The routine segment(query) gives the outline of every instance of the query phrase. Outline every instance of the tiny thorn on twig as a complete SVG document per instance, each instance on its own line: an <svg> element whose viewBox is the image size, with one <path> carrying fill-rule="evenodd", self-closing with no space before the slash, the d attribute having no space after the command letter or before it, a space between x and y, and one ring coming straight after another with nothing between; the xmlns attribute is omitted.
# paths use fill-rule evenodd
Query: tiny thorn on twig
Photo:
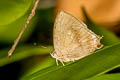
<svg viewBox="0 0 120 80"><path fill-rule="evenodd" d="M27 26L32 18L35 14L35 11L37 7L40 0L36 0L36 1L30 14L29 17L28 17L26 22L23 27L17 38L14 42L14 44L13 44L11 49L10 49L8 53L8 57L12 56L12 54L14 51L22 36L24 32L27 27Z"/></svg>

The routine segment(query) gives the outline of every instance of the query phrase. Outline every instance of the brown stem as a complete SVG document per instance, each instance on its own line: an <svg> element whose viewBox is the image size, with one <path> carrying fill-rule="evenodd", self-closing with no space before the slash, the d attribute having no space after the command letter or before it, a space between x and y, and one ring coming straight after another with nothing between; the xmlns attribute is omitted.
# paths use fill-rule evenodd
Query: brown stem
<svg viewBox="0 0 120 80"><path fill-rule="evenodd" d="M35 14L35 11L37 7L40 0L36 0L36 1L30 14L28 18L27 19L26 24L25 22L24 26L19 34L17 38L14 42L14 43L8 53L8 57L10 57L14 51L22 36L24 32L27 27L27 26L32 18Z"/></svg>

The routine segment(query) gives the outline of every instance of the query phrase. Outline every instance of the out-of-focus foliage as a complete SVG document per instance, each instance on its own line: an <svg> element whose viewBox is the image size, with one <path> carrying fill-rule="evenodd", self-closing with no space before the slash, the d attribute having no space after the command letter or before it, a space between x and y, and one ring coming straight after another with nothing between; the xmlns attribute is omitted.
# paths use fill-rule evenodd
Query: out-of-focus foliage
<svg viewBox="0 0 120 80"><path fill-rule="evenodd" d="M33 3L32 4L33 0L13 0L9 1L5 0L1 0L0 3L0 42L2 42L6 44L9 43L13 43L13 42L16 38L24 25L27 18L31 11ZM30 35L34 29L36 27L34 27L37 21L36 18L37 20L37 15L36 15L28 26L27 30L25 32L23 37L21 41L25 41Z"/></svg>
<svg viewBox="0 0 120 80"><path fill-rule="evenodd" d="M0 69L4 70L5 67L5 71L9 71L4 73L6 74L5 75L4 79L8 77L6 76L10 76L9 78L9 79L14 80L14 78L10 78L12 76L17 78L17 80L67 80L65 79L74 80L82 80L84 79L97 80L97 78L102 80L106 80L108 76L109 76L109 80L112 80L112 78L118 79L118 74L109 74L112 75L106 74L104 75L107 72L120 66L120 57L119 59L120 54L120 47L119 40L115 34L94 23L88 16L84 9L83 11L87 20L87 24L90 29L96 33L102 36L103 35L102 43L104 44L104 48L95 52L92 54L84 58L74 62L65 63L65 66L62 66L60 63L59 66L56 66L55 61L50 55L50 54L53 50L52 33L54 20L53 11L54 13L54 8L42 9L37 9L36 14L30 23L21 40L21 41L15 51L12 57L8 58L7 55L8 50L10 49L11 43L13 43L24 24L27 18L31 11L32 5L33 7L34 0L11 0L13 1L3 0L5 1L0 1L0 8L2 8L0 11L0 18L1 16L0 23ZM20 69L18 70L17 71L16 66L14 67L13 63L19 63L20 65ZM6 68L6 66L10 67L9 66L10 64L13 65L10 69ZM7 73L11 71L8 70L13 70L11 74ZM1 77L3 76L3 72L0 71L0 73L2 73ZM19 74L14 73L15 71L19 73ZM103 74L103 76L102 78L101 74ZM101 75L100 77L96 75Z"/></svg>
<svg viewBox="0 0 120 80"><path fill-rule="evenodd" d="M10 23L15 21L24 15L28 10L30 8L33 1L34 0L10 0L12 1L5 0L1 0L0 3L0 25L5 25L10 24Z"/></svg>
<svg viewBox="0 0 120 80"><path fill-rule="evenodd" d="M25 23L26 20L28 16L28 14L25 14L25 15L13 22L9 24L0 26L0 42L7 43L5 44L9 43L13 43L13 42L16 38L20 32ZM36 27L34 27L37 21L36 22L37 16L35 16L31 22L28 26L28 27L23 36L21 41L25 41L30 35L34 29Z"/></svg>
<svg viewBox="0 0 120 80"><path fill-rule="evenodd" d="M47 54L52 51L52 47L51 46L47 46L47 48L44 48L40 46L26 45L22 45L24 46L19 46L14 53L14 55L10 58L7 57L7 53L9 49L10 48L4 49L3 48L0 52L0 66L3 66L16 61L29 57L37 55L43 55Z"/></svg>

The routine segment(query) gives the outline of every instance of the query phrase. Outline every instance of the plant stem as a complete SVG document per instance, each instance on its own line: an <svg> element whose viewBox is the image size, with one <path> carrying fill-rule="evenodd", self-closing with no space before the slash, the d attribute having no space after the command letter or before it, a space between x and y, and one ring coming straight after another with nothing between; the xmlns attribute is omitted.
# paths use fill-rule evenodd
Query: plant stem
<svg viewBox="0 0 120 80"><path fill-rule="evenodd" d="M16 48L16 47L20 40L23 34L29 23L32 18L35 14L36 9L40 0L36 0L36 1L30 14L28 18L27 19L27 20L22 29L17 38L14 42L14 43L8 53L8 57L10 57Z"/></svg>

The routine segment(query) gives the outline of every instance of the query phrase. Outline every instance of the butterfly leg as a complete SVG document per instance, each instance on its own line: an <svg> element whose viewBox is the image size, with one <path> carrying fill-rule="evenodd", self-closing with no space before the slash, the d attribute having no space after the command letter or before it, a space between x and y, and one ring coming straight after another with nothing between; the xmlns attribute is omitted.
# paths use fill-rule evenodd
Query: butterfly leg
<svg viewBox="0 0 120 80"><path fill-rule="evenodd" d="M64 62L60 60L59 60L62 64L64 67Z"/></svg>
<svg viewBox="0 0 120 80"><path fill-rule="evenodd" d="M58 63L58 59L56 59L56 61L57 67L59 64ZM64 67L64 65L63 61L59 60L62 64Z"/></svg>
<svg viewBox="0 0 120 80"><path fill-rule="evenodd" d="M58 63L58 59L56 59L56 61L57 67L59 64Z"/></svg>

